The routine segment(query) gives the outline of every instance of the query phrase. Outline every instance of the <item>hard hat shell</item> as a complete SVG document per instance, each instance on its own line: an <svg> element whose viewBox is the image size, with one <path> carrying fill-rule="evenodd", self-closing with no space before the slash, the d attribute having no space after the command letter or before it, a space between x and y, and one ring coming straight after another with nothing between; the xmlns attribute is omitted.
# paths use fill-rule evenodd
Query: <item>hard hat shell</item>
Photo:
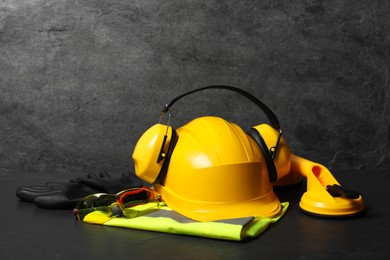
<svg viewBox="0 0 390 260"><path fill-rule="evenodd" d="M245 133L240 127L221 118L208 116L198 118L177 129L178 140L171 156L165 180L160 184L155 184L155 189L161 194L163 199L171 208L185 216L200 221L208 221L255 216L269 217L278 214L281 209L280 203L273 191L263 156L256 142Z"/></svg>

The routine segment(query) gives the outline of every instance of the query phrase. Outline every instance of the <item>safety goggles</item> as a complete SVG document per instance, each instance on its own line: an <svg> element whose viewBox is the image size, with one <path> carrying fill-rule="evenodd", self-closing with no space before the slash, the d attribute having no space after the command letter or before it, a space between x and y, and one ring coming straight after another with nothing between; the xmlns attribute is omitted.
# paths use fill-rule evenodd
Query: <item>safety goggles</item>
<svg viewBox="0 0 390 260"><path fill-rule="evenodd" d="M133 188L124 190L116 194L99 193L90 195L80 200L77 204L73 212L77 219L82 221L86 215L94 211L103 211L108 213L109 217L114 217L127 216L126 209L139 205L144 204L148 204L154 202L158 205L161 200L161 198L159 194L147 187L140 188Z"/></svg>

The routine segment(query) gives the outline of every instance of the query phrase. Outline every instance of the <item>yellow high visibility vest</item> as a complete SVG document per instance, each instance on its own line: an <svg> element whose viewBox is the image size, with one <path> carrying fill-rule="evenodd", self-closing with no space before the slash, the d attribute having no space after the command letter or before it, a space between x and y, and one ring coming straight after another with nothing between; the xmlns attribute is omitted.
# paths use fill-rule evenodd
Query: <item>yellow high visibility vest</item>
<svg viewBox="0 0 390 260"><path fill-rule="evenodd" d="M131 208L126 209L126 217L109 217L109 213L101 211L93 211L84 217L83 222L91 224L98 224L102 225L144 230L186 235L205 237L217 239L231 240L240 241L249 237L256 237L262 233L270 224L278 221L284 214L289 206L287 201L282 204L282 209L276 216L264 218L259 216L255 216L243 218L221 220L209 222L201 222L190 219L174 211L163 203L159 203L158 207L155 203L136 206Z"/></svg>

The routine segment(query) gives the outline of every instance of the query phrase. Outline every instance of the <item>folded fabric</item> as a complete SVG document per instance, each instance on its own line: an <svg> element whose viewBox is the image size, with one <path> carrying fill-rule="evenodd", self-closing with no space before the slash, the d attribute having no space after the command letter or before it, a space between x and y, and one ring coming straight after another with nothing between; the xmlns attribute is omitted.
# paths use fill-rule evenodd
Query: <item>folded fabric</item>
<svg viewBox="0 0 390 260"><path fill-rule="evenodd" d="M257 216L242 218L205 222L201 222L190 219L174 211L163 203L157 206L155 203L140 205L127 209L127 215L132 217L109 217L108 212L98 211L93 211L84 217L83 222L91 224L98 224L102 225L161 232L176 234L196 236L228 240L240 241L246 238L252 237L256 237L266 230L269 224L277 222L284 214L289 206L288 202L283 202L281 212L273 217L263 217Z"/></svg>

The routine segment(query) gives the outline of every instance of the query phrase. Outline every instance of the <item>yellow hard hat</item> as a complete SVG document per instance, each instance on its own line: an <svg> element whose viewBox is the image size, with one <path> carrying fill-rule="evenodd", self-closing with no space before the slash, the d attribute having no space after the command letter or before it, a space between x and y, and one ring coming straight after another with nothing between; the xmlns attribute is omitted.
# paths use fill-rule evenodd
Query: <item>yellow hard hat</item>
<svg viewBox="0 0 390 260"><path fill-rule="evenodd" d="M155 188L169 206L178 212L190 218L201 221L205 221L252 216L259 216L270 217L279 213L281 209L280 203L273 191L264 159L259 147L240 127L221 118L215 117L200 117L177 129L178 139L174 152L171 156L168 170L164 182L155 184Z"/></svg>
<svg viewBox="0 0 390 260"><path fill-rule="evenodd" d="M174 99L161 111L165 113L180 98L193 92L211 88L221 88L231 90L242 94L251 100L263 110L270 121L272 126L264 124L254 127L246 133L237 125L217 117L200 117L175 130L170 125L157 124L153 126L144 133L136 144L133 155L135 170L138 177L154 184L156 190L161 193L163 199L170 207L187 217L201 221L257 216L269 217L278 214L281 209L280 203L273 191L271 181L276 181L280 171L283 175L289 172L289 158L291 154L284 140L276 117L268 107L251 95L243 90L227 86L211 86L191 91ZM263 139L262 131L269 136ZM281 148L285 151L280 152Z"/></svg>

